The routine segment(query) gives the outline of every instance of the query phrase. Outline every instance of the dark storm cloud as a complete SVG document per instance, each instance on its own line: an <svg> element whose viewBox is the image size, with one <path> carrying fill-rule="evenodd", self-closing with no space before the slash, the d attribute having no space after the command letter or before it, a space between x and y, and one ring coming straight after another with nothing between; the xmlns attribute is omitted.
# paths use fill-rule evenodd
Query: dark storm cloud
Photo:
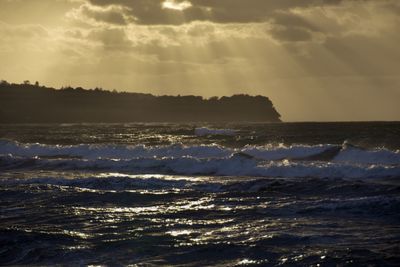
<svg viewBox="0 0 400 267"><path fill-rule="evenodd" d="M138 24L181 24L186 21L180 16L182 12L175 10L162 8L162 3L165 1L159 0L131 0L133 1L125 0L88 0L91 4L105 7L112 5L116 5L128 8L127 13L135 18Z"/></svg>
<svg viewBox="0 0 400 267"><path fill-rule="evenodd" d="M325 39L330 35L339 35L347 30L350 19L346 18L346 8L357 7L356 10L363 10L370 3L377 3L371 0L243 0L127 0L89 0L88 8L92 7L103 10L99 14L93 11L86 12L85 16L103 22L107 19L116 24L133 23L139 25L180 25L197 21L204 21L223 25L238 23L242 24L269 23L269 27L266 30L267 34L277 41L282 42L302 42ZM379 6L400 6L392 0L381 0ZM112 8L120 8L121 16L108 14L104 10L112 11ZM319 13L318 16L311 17L306 15L307 10L314 10L314 14ZM168 8L164 3L170 3L178 8ZM351 16L357 17L356 12L350 10ZM332 8L338 8L338 10L332 12ZM199 34L203 34L207 31L203 31ZM332 13L328 15L327 10ZM344 8L341 13L340 8Z"/></svg>
<svg viewBox="0 0 400 267"><path fill-rule="evenodd" d="M91 4L100 6L119 5L129 8L129 13L137 19L137 23L142 24L181 24L193 21L208 21L222 23L246 23L266 21L274 17L276 12L296 8L315 6L320 6L338 4L344 0L250 0L195 0L187 1L177 0L172 2L178 4L184 2L190 3L190 6L182 10L176 10L163 7L164 0L88 0Z"/></svg>

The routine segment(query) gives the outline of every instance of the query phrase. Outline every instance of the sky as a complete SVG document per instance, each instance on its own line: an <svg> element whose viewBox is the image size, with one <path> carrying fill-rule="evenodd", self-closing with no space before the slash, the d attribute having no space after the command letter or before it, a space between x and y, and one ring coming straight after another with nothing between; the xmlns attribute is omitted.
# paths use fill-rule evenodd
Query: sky
<svg viewBox="0 0 400 267"><path fill-rule="evenodd" d="M400 120L400 0L0 0L0 79L20 83L25 80L38 81L43 85L57 87L68 86L89 88L100 87L105 89L149 93L160 95L200 95L206 97L228 95L242 93L269 96L285 121L347 121L370 120Z"/></svg>

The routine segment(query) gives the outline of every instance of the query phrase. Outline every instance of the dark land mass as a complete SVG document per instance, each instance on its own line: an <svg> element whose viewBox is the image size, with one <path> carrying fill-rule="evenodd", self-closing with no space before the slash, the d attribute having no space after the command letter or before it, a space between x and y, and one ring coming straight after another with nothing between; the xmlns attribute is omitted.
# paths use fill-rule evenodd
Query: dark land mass
<svg viewBox="0 0 400 267"><path fill-rule="evenodd" d="M213 97L209 99L205 99L199 96L156 96L149 94L108 91L100 89L67 88L57 89L40 86L37 83L33 85L26 82L22 84L11 84L2 80L0 84L0 123L69 123L92 122L104 122L108 123L117 122L207 122L280 122L280 115L276 110L269 98L262 96L236 95L229 97Z"/></svg>

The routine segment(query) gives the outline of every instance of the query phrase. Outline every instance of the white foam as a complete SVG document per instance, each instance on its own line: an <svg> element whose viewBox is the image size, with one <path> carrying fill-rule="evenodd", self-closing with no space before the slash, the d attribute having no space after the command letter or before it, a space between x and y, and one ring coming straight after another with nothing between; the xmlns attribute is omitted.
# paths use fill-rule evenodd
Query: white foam
<svg viewBox="0 0 400 267"><path fill-rule="evenodd" d="M400 152L383 149L377 150L365 150L354 148L344 148L331 162L315 161L304 161L300 159L321 153L333 147L332 145L323 145L311 146L301 145L293 146L273 145L261 146L248 146L234 149L215 144L211 145L184 145L180 144L164 146L149 146L83 145L67 146L19 143L7 141L0 141L0 168L6 169L19 168L42 168L46 169L87 170L127 171L133 173L164 173L194 175L258 176L263 177L308 177L331 178L365 178L400 177Z"/></svg>
<svg viewBox="0 0 400 267"><path fill-rule="evenodd" d="M334 162L348 162L366 164L400 164L400 151L390 151L386 149L374 150L365 150L354 148L348 148L344 149L335 157Z"/></svg>
<svg viewBox="0 0 400 267"><path fill-rule="evenodd" d="M186 145L178 144L162 146L149 146L141 145L133 146L111 145L68 145L64 146L56 145L28 144L6 141L0 141L0 154L6 155L9 154L26 157L63 156L80 157L90 159L104 158L119 159L148 158L179 157L210 158L225 158L235 153L241 152L254 157L260 160L279 160L287 158L298 158L305 157L320 153L333 146L329 145L305 146L307 145L287 146L280 145L276 146L269 145L265 146L247 146L235 149L215 144L207 145Z"/></svg>
<svg viewBox="0 0 400 267"><path fill-rule="evenodd" d="M327 149L328 149L334 146L330 145L318 145L314 146L300 145L287 146L281 145L276 146L245 146L241 151L258 159L271 160L279 160L287 158L303 158L311 156L317 154L321 153Z"/></svg>
<svg viewBox="0 0 400 267"><path fill-rule="evenodd" d="M131 146L105 145L71 145L67 146L35 144L26 144L14 142L2 141L0 144L0 154L6 155L11 154L17 156L33 157L48 156L55 156L66 155L74 157L80 157L89 159L106 158L121 159L144 158L181 157L188 156L200 158L221 157L228 156L235 151L216 145L201 145L185 146L181 144L178 144L166 146L147 146L143 145Z"/></svg>
<svg viewBox="0 0 400 267"><path fill-rule="evenodd" d="M98 159L93 160L71 159L29 159L26 161L11 156L1 158L3 168L9 168L14 169L19 168L53 170L86 170L135 173L139 174L148 173L176 174L181 175L202 175L235 176L272 177L281 177L292 178L305 177L324 178L375 179L393 177L400 177L400 166L372 165L367 166L344 163L314 162L295 162L287 160L279 161L257 161L247 158L234 156L226 158L206 159L202 159L190 157L172 158L141 158L126 160Z"/></svg>
<svg viewBox="0 0 400 267"><path fill-rule="evenodd" d="M17 156L29 157L52 156L63 156L80 157L90 159L104 158L121 159L146 158L179 157L210 158L225 158L235 153L241 152L254 157L259 160L269 160L296 159L306 158L310 156L319 154L333 147L333 145L317 145L313 146L303 145L298 145L288 146L280 145L252 146L248 145L241 148L234 149L215 144L207 145L189 145L178 144L163 146L149 146L141 145L133 146L111 145L69 145L64 146L58 145L28 144L8 141L0 141L0 155L4 155L11 154ZM346 162L372 164L400 164L400 152L385 149L373 150L365 150L354 148L345 148L334 158L333 162Z"/></svg>

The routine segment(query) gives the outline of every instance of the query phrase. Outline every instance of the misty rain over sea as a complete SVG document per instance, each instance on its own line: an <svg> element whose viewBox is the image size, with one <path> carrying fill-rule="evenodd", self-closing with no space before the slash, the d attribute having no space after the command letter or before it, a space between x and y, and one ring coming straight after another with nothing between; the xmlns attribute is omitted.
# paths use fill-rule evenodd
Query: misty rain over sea
<svg viewBox="0 0 400 267"><path fill-rule="evenodd" d="M147 266L158 265L205 266L399 266L400 259L400 123L286 123L256 124L20 124L0 124L0 265L32 265L41 266L64 265Z"/></svg>

